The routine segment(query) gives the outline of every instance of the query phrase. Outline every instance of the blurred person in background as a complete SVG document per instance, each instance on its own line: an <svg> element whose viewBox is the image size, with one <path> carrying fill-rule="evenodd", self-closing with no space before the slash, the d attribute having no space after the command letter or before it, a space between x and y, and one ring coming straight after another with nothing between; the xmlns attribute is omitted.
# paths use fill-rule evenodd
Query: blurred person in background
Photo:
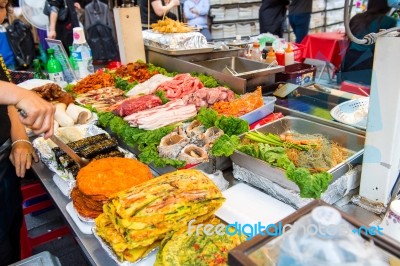
<svg viewBox="0 0 400 266"><path fill-rule="evenodd" d="M140 7L141 20L142 24L142 28L145 29L151 28L151 23L157 23L158 20L162 20L164 16L172 19L177 21L177 17L174 13L170 12L173 7L180 6L180 0L137 0L137 2ZM148 4L148 3L150 3L150 10Z"/></svg>
<svg viewBox="0 0 400 266"><path fill-rule="evenodd" d="M53 134L54 108L52 104L45 101L34 93L18 87L10 82L10 75L0 54L0 124L1 128L0 133L0 265L8 265L20 260L20 231L23 217L22 210L22 200L19 177L25 176L25 171L31 167L32 161L38 161L38 158L27 136L24 125L30 126L36 134L45 133L46 138ZM9 2L6 0L0 0L0 23L3 23L9 9ZM17 108L26 111L27 118L23 118L17 113Z"/></svg>
<svg viewBox="0 0 400 266"><path fill-rule="evenodd" d="M80 27L77 14L76 9L79 10L81 8L79 3L75 3L71 0L49 0L47 1L50 6L49 25L49 29L47 37L51 39L56 39L61 40L62 43L66 52L69 53L69 46L71 46L73 42L73 27ZM61 21L58 16L59 16L60 9L65 8L65 4L67 6L68 12L67 18L65 20Z"/></svg>
<svg viewBox="0 0 400 266"><path fill-rule="evenodd" d="M289 15L288 15L290 26L291 26L296 37L296 43L300 43L308 33L309 29L310 22L312 9L312 4L313 0L291 0L289 6Z"/></svg>
<svg viewBox="0 0 400 266"><path fill-rule="evenodd" d="M371 85L372 70L375 45L362 45L351 42L348 48L341 65L340 81L350 81L366 85ZM388 6L387 1L381 0L368 0L367 9L365 12L355 15L350 21L350 27L351 31L358 39L362 39L366 35L373 32L378 33L380 29L387 29L395 27L397 22L395 19L387 15L391 8Z"/></svg>
<svg viewBox="0 0 400 266"><path fill-rule="evenodd" d="M208 26L208 15L210 7L209 0L186 0L184 3L184 15L186 19L189 26L200 28L200 32L206 37L207 41L211 41L211 35Z"/></svg>
<svg viewBox="0 0 400 266"><path fill-rule="evenodd" d="M261 7L260 5L259 13L260 33L271 33L278 36L282 39L283 33L283 24L285 17L287 9L287 5L289 4L289 0L262 0Z"/></svg>

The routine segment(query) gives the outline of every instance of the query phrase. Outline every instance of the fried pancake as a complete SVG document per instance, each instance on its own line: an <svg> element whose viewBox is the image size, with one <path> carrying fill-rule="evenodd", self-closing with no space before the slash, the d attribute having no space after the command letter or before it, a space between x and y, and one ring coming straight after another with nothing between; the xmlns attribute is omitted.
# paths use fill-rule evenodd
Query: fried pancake
<svg viewBox="0 0 400 266"><path fill-rule="evenodd" d="M95 218L102 213L102 209L103 203L102 201L96 201L89 198L82 194L76 186L71 192L71 196L73 203L74 207L79 214L80 216L93 219Z"/></svg>
<svg viewBox="0 0 400 266"><path fill-rule="evenodd" d="M153 177L149 167L135 159L125 158L111 157L92 161L86 166L81 169L76 177L77 185L80 191L87 196L92 196L98 199L102 196L108 198L111 194L130 188L135 185L139 184L152 178Z"/></svg>

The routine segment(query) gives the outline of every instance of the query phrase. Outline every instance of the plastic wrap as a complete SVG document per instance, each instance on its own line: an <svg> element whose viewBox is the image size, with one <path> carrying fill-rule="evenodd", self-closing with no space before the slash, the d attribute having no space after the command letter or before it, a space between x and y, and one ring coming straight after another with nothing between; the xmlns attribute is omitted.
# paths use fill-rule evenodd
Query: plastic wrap
<svg viewBox="0 0 400 266"><path fill-rule="evenodd" d="M273 197L282 201L297 209L302 207L314 200L312 199L301 198L299 193L282 187L266 178L258 175L233 163L233 174L234 178L251 184L265 191L265 192ZM345 174L329 185L327 190L322 194L321 199L330 204L333 204L341 199L353 189L359 186L361 170L359 165Z"/></svg>
<svg viewBox="0 0 400 266"><path fill-rule="evenodd" d="M144 44L150 46L168 50L182 50L193 49L210 48L204 35L199 32L177 33L167 33L165 34L154 32L151 30L143 30L143 36Z"/></svg>
<svg viewBox="0 0 400 266"><path fill-rule="evenodd" d="M387 265L379 249L372 242L367 242L359 235L352 233L355 228L341 217L339 212L331 207L325 206L321 206L314 209L311 214L305 215L295 222L293 228L288 232L283 235L283 241L280 247L280 252L277 263L278 266L287 265L299 266L334 265L360 265L369 266ZM312 225L317 227L324 226L335 226L340 230L332 234L321 230L316 234L308 233L310 232L303 229Z"/></svg>

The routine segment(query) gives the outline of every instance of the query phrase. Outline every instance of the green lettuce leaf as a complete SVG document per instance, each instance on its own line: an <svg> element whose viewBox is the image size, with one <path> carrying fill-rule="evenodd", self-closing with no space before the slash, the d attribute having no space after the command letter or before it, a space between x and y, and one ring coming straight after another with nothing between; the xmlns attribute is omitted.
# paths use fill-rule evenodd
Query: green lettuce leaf
<svg viewBox="0 0 400 266"><path fill-rule="evenodd" d="M218 118L218 113L214 110L210 108L206 108L204 107L199 110L199 111L196 119L200 121L206 128L209 128L214 126Z"/></svg>
<svg viewBox="0 0 400 266"><path fill-rule="evenodd" d="M221 116L216 120L214 125L224 131L224 133L230 136L235 135L240 135L244 133L249 131L249 126L248 122L242 119L231 116Z"/></svg>
<svg viewBox="0 0 400 266"><path fill-rule="evenodd" d="M238 146L240 143L240 139L239 137L235 135L231 136L224 134L215 141L210 151L211 155L212 155L216 157L225 156L227 157L233 154L235 150Z"/></svg>

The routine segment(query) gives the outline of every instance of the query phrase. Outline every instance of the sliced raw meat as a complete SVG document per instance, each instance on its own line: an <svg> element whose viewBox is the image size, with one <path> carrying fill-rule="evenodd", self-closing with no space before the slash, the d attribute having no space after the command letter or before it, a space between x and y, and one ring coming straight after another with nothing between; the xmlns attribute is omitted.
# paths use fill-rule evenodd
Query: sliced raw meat
<svg viewBox="0 0 400 266"><path fill-rule="evenodd" d="M193 77L189 74L178 74L171 80L163 83L158 86L157 90L161 90L165 92L166 93L166 97L171 100L175 99L179 99L188 94L190 94L194 92L199 89L203 88L204 86L201 81L197 78Z"/></svg>
<svg viewBox="0 0 400 266"><path fill-rule="evenodd" d="M118 115L123 117L137 112L152 108L157 106L161 106L162 102L159 97L152 95L143 95L145 96L133 97L129 98L119 103L117 103L113 112Z"/></svg>
<svg viewBox="0 0 400 266"><path fill-rule="evenodd" d="M224 87L217 87L215 88L202 88L195 91L194 93L190 94L184 96L183 99L187 104L194 104L197 108L198 109L204 106L204 107L208 107L213 105L214 103L222 101L228 101L226 102L232 101L235 99L234 92Z"/></svg>

